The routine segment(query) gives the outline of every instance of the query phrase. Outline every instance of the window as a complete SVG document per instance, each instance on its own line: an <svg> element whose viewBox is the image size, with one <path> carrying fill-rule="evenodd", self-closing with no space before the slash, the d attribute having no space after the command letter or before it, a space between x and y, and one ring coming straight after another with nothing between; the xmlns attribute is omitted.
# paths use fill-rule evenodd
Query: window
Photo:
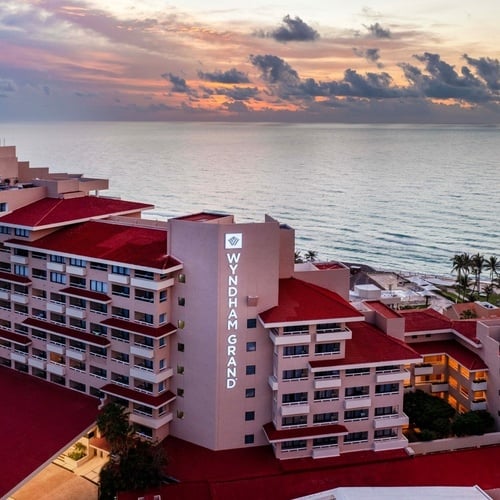
<svg viewBox="0 0 500 500"><path fill-rule="evenodd" d="M399 392L399 384L397 383L390 383L388 384L384 384L376 385L375 395L376 394L395 393Z"/></svg>
<svg viewBox="0 0 500 500"><path fill-rule="evenodd" d="M254 442L254 435L252 434L246 434L244 438L244 443L247 444L253 444Z"/></svg>
<svg viewBox="0 0 500 500"><path fill-rule="evenodd" d="M107 293L107 283L105 282L94 280L90 280L90 290L103 293Z"/></svg>
<svg viewBox="0 0 500 500"><path fill-rule="evenodd" d="M140 270L136 270L135 273L135 278L150 280L154 280L154 273L152 272Z"/></svg>
<svg viewBox="0 0 500 500"><path fill-rule="evenodd" d="M391 406L387 406L385 407L379 407L375 408L375 413L374 413L376 417L380 416L397 414L397 410L393 407Z"/></svg>
<svg viewBox="0 0 500 500"><path fill-rule="evenodd" d="M345 375L348 376L370 375L370 369L368 368L358 368L354 369L346 369L345 371Z"/></svg>
<svg viewBox="0 0 500 500"><path fill-rule="evenodd" d="M295 416L283 417L282 420L282 426L302 426L307 425L307 416L305 415L298 415L300 416Z"/></svg>
<svg viewBox="0 0 500 500"><path fill-rule="evenodd" d="M58 255L50 255L50 262L61 263L65 263L65 257Z"/></svg>
<svg viewBox="0 0 500 500"><path fill-rule="evenodd" d="M66 284L66 275L56 272L51 272L50 275L50 281L56 283L62 284Z"/></svg>
<svg viewBox="0 0 500 500"><path fill-rule="evenodd" d="M130 295L130 287L126 286L114 284L113 283L111 293L118 296L129 297Z"/></svg>
<svg viewBox="0 0 500 500"><path fill-rule="evenodd" d="M90 268L96 270L107 271L108 267L106 264L95 262L90 262Z"/></svg>
<svg viewBox="0 0 500 500"><path fill-rule="evenodd" d="M185 370L184 366L180 365L177 365L177 373L180 374L184 374L184 370Z"/></svg>
<svg viewBox="0 0 500 500"><path fill-rule="evenodd" d="M307 325L298 325L294 326L285 326L283 329L283 334L285 335L304 334L308 334L309 332L309 326Z"/></svg>
<svg viewBox="0 0 500 500"><path fill-rule="evenodd" d="M127 309L119 307L112 307L112 316L120 318L128 319L130 316L130 311Z"/></svg>
<svg viewBox="0 0 500 500"><path fill-rule="evenodd" d="M305 440L292 440L290 441L286 441L282 442L281 447L282 451L305 449L307 446L307 441Z"/></svg>
<svg viewBox="0 0 500 500"><path fill-rule="evenodd" d="M376 439L397 437L397 432L393 429L389 428L387 429L383 429L375 430L374 434L374 438Z"/></svg>
<svg viewBox="0 0 500 500"><path fill-rule="evenodd" d="M39 252L32 251L32 258L37 259L44 260L48 259L47 258L46 254Z"/></svg>
<svg viewBox="0 0 500 500"><path fill-rule="evenodd" d="M246 345L246 351L248 352L252 352L256 351L256 342L247 342Z"/></svg>
<svg viewBox="0 0 500 500"><path fill-rule="evenodd" d="M246 368L246 375L254 375L256 372L256 366L254 365L247 365Z"/></svg>
<svg viewBox="0 0 500 500"><path fill-rule="evenodd" d="M364 431L360 432L354 432L350 433L345 436L344 437L344 443L360 442L369 440L368 439L368 433L367 431Z"/></svg>
<svg viewBox="0 0 500 500"><path fill-rule="evenodd" d="M344 414L344 421L353 420L357 420L368 419L368 409L356 409L358 410L353 410L345 411Z"/></svg>
<svg viewBox="0 0 500 500"><path fill-rule="evenodd" d="M283 373L283 380L288 380L307 379L308 377L308 373L307 369L303 368L305 369L284 370Z"/></svg>
<svg viewBox="0 0 500 500"><path fill-rule="evenodd" d="M324 390L316 391L314 393L314 399L315 401L328 400L335 400L339 398L339 393L338 389L326 389L328 390Z"/></svg>
<svg viewBox="0 0 500 500"><path fill-rule="evenodd" d="M176 415L178 419L183 419L184 417L184 411L178 410L177 409Z"/></svg>
<svg viewBox="0 0 500 500"><path fill-rule="evenodd" d="M4 212L8 211L8 204L6 202L2 202L1 204L0 202L0 212Z"/></svg>
<svg viewBox="0 0 500 500"><path fill-rule="evenodd" d="M16 264L14 267L14 273L17 275L26 277L27 275L28 277L28 267L23 265Z"/></svg>
<svg viewBox="0 0 500 500"><path fill-rule="evenodd" d="M307 392L301 392L299 393L293 393L283 394L282 397L282 403L285 404L301 403L309 401L308 400L308 396Z"/></svg>
<svg viewBox="0 0 500 500"><path fill-rule="evenodd" d="M294 346L285 346L283 349L283 356L304 356L308 355L309 351L309 346L307 345L296 345Z"/></svg>
<svg viewBox="0 0 500 500"><path fill-rule="evenodd" d="M100 303L94 302L90 302L90 311L93 312L103 314L107 314L108 307L107 304Z"/></svg>
<svg viewBox="0 0 500 500"><path fill-rule="evenodd" d="M245 421L251 421L255 420L255 412L253 411L246 411L245 414Z"/></svg>
<svg viewBox="0 0 500 500"><path fill-rule="evenodd" d="M29 256L29 252L27 250L23 249L14 248L14 255L16 255L22 257L27 257Z"/></svg>
<svg viewBox="0 0 500 500"><path fill-rule="evenodd" d="M245 397L248 398L254 398L255 396L255 388L247 388L245 391Z"/></svg>
<svg viewBox="0 0 500 500"><path fill-rule="evenodd" d="M247 319L247 328L252 329L252 328L256 328L257 324L257 319L255 318L250 318L252 319Z"/></svg>
<svg viewBox="0 0 500 500"><path fill-rule="evenodd" d="M338 437L336 436L330 436L328 437L314 438L313 441L313 447L319 447L334 446L338 445Z"/></svg>
<svg viewBox="0 0 500 500"><path fill-rule="evenodd" d="M70 265L77 267L86 267L86 261L82 259L74 258L70 258L69 261Z"/></svg>
<svg viewBox="0 0 500 500"><path fill-rule="evenodd" d="M182 388L177 388L177 395L180 397L184 397L184 389Z"/></svg>
<svg viewBox="0 0 500 500"><path fill-rule="evenodd" d="M358 397L365 396L369 395L369 386L360 386L356 387L349 387L345 389L345 397Z"/></svg>
<svg viewBox="0 0 500 500"><path fill-rule="evenodd" d="M167 317L166 313L161 313L159 316L159 323L162 324L166 323L167 319Z"/></svg>
<svg viewBox="0 0 500 500"><path fill-rule="evenodd" d="M167 290L163 290L159 292L159 302L165 302L167 299Z"/></svg>
<svg viewBox="0 0 500 500"><path fill-rule="evenodd" d="M328 412L326 413L314 414L313 417L313 423L316 424L330 423L337 422L338 420L338 412Z"/></svg>
<svg viewBox="0 0 500 500"><path fill-rule="evenodd" d="M178 300L177 301L179 306L185 306L185 298L183 297L178 297Z"/></svg>
<svg viewBox="0 0 500 500"><path fill-rule="evenodd" d="M0 234L11 234L11 228L9 227L4 226L0 226Z"/></svg>
<svg viewBox="0 0 500 500"><path fill-rule="evenodd" d="M81 277L75 276L70 276L70 286L78 288L82 288L82 289L86 288L86 279Z"/></svg>
<svg viewBox="0 0 500 500"><path fill-rule="evenodd" d="M47 274L47 273L45 270L33 268L32 271L32 277L38 279L46 280Z"/></svg>
<svg viewBox="0 0 500 500"><path fill-rule="evenodd" d="M184 349L185 347L183 343L178 343L177 346L177 350L180 352L184 352Z"/></svg>
<svg viewBox="0 0 500 500"><path fill-rule="evenodd" d="M136 289L135 292L135 299L141 301L153 303L154 301L154 292L152 291L140 289Z"/></svg>
<svg viewBox="0 0 500 500"><path fill-rule="evenodd" d="M340 343L336 342L337 343L326 343L316 344L315 347L315 354L335 354L340 352Z"/></svg>
<svg viewBox="0 0 500 500"><path fill-rule="evenodd" d="M340 371L338 370L327 370L325 371L317 372L314 374L314 378L317 379L340 378Z"/></svg>
<svg viewBox="0 0 500 500"><path fill-rule="evenodd" d="M181 283L185 283L186 281L186 279L185 274L179 274L178 277L178 282Z"/></svg>
<svg viewBox="0 0 500 500"><path fill-rule="evenodd" d="M111 271L113 274L128 275L126 276L130 275L130 269L125 267L121 266L112 265L112 269Z"/></svg>
<svg viewBox="0 0 500 500"><path fill-rule="evenodd" d="M29 237L30 233L30 231L26 229L19 228L15 228L15 234L16 236L25 237Z"/></svg>

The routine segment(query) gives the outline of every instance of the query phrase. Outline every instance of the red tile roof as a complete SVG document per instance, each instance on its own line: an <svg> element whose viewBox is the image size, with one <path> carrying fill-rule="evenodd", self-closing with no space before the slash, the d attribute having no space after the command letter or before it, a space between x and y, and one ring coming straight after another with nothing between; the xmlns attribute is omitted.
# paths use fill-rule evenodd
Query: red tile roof
<svg viewBox="0 0 500 500"><path fill-rule="evenodd" d="M389 362L420 362L420 356L414 349L403 342L387 335L369 323L363 322L355 322L348 325L352 331L352 339L346 342L345 358L327 359L320 358L308 362L313 369L351 365L368 364Z"/></svg>
<svg viewBox="0 0 500 500"><path fill-rule="evenodd" d="M349 431L345 426L336 424L324 425L313 427L297 427L289 429L285 429L277 430L273 422L269 422L263 426L263 429L269 442L276 442L294 439L301 439L332 436L339 435L346 435Z"/></svg>
<svg viewBox="0 0 500 500"><path fill-rule="evenodd" d="M139 392L129 388L109 383L99 389L103 392L115 396L126 399L130 401L146 405L154 408L158 408L173 401L177 397L171 391L167 391L157 396L153 396L145 393Z"/></svg>
<svg viewBox="0 0 500 500"><path fill-rule="evenodd" d="M26 242L18 239L7 241L11 244L24 247L78 256L88 258L134 265L156 269L165 270L180 265L178 261L167 254L167 232L163 230L148 228L137 226L94 221L65 228L32 242Z"/></svg>
<svg viewBox="0 0 500 500"><path fill-rule="evenodd" d="M177 217L174 219L179 220L197 222L201 222L215 220L220 218L224 218L230 216L227 214L214 213L206 212L198 212L200 213L191 214L183 216Z"/></svg>
<svg viewBox="0 0 500 500"><path fill-rule="evenodd" d="M402 318L401 314L399 312L395 311L385 304L379 301L365 301L365 304L371 309L379 313L385 318Z"/></svg>
<svg viewBox="0 0 500 500"><path fill-rule="evenodd" d="M458 342L453 340L447 340L449 341L421 342L412 343L411 346L422 355L446 354L454 359L469 370L488 370L487 366L479 356L468 349Z"/></svg>
<svg viewBox="0 0 500 500"><path fill-rule="evenodd" d="M480 343L476 335L477 331L477 320L453 320L452 323L452 328L457 332L463 336L477 343Z"/></svg>
<svg viewBox="0 0 500 500"><path fill-rule="evenodd" d="M321 270L342 269L348 269L348 267L343 264L339 262L314 262L313 264L317 269Z"/></svg>
<svg viewBox="0 0 500 500"><path fill-rule="evenodd" d="M74 329L65 326L52 323L34 318L26 318L23 322L24 325L41 330L42 331L59 335L65 337L83 342L100 347L107 347L110 345L110 341L105 337L95 335Z"/></svg>
<svg viewBox="0 0 500 500"><path fill-rule="evenodd" d="M0 272L0 280L26 285L30 284L33 282L28 278L20 276L14 274L1 271Z"/></svg>
<svg viewBox="0 0 500 500"><path fill-rule="evenodd" d="M338 294L329 290L295 278L288 278L279 280L279 305L260 313L260 317L267 328L286 323L292 323L337 322L347 320L358 320L364 317L352 306Z"/></svg>
<svg viewBox="0 0 500 500"><path fill-rule="evenodd" d="M0 218L0 224L5 225L12 225L38 229L75 222L81 222L92 219L106 217L112 215L123 215L140 212L144 210L154 208L153 205L103 197L89 196L64 199L54 198L45 198L18 209Z"/></svg>
<svg viewBox="0 0 500 500"><path fill-rule="evenodd" d="M96 292L78 288L74 287L70 287L59 290L60 294L71 296L84 299L89 300L100 303L112 303L112 298L103 293Z"/></svg>
<svg viewBox="0 0 500 500"><path fill-rule="evenodd" d="M2 404L0 415L0 433L2 445L0 449L0 497L3 498L22 481L54 458L87 430L95 422L98 411L99 400L94 398L23 373L4 367L0 367L0 393Z"/></svg>
<svg viewBox="0 0 500 500"><path fill-rule="evenodd" d="M101 321L101 324L114 328L154 338L160 338L174 333L177 329L173 324L167 323L159 327L154 327L146 325L135 323L118 318L109 318Z"/></svg>
<svg viewBox="0 0 500 500"><path fill-rule="evenodd" d="M28 337L25 335L19 334L0 328L0 338L20 345L27 346L31 344L32 340Z"/></svg>
<svg viewBox="0 0 500 500"><path fill-rule="evenodd" d="M399 312L405 319L405 332L416 332L431 331L451 329L451 322L448 318L432 308L426 308L428 309L408 310L403 310Z"/></svg>

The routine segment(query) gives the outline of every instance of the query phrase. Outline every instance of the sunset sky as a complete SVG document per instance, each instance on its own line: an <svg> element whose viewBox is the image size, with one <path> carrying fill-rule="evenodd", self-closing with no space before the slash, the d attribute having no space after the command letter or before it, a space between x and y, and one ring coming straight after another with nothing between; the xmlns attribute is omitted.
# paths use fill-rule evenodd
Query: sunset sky
<svg viewBox="0 0 500 500"><path fill-rule="evenodd" d="M434 0L404 1L400 0L350 1L314 0L265 1L141 0L3 0L0 4L0 120L212 120L317 122L500 123L500 2L496 0L464 1Z"/></svg>

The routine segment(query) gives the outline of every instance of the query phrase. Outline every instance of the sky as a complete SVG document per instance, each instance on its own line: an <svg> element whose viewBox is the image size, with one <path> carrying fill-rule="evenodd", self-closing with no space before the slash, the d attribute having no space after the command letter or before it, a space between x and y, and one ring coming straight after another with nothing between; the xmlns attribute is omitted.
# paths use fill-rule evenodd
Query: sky
<svg viewBox="0 0 500 500"><path fill-rule="evenodd" d="M347 0L266 0L173 0L1 0L0 5L0 121L91 120L156 120L284 122L429 123L500 124L500 1L494 0L465 1L461 0Z"/></svg>

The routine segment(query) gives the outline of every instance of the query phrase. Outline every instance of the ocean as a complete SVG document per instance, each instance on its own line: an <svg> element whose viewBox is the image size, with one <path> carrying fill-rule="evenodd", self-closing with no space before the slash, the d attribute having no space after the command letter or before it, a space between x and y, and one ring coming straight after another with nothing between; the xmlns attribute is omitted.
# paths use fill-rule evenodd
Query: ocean
<svg viewBox="0 0 500 500"><path fill-rule="evenodd" d="M110 190L101 194L154 204L156 209L145 213L147 218L162 219L207 210L234 214L238 222L260 222L268 214L295 228L297 251L317 251L319 259L364 263L377 268L445 275L450 273L453 254L466 252L500 256L499 218L500 126L291 124L106 122L31 123L0 123L0 144L17 146L18 159L29 161L32 166L46 166L57 172L83 173L88 177L110 178Z"/></svg>

